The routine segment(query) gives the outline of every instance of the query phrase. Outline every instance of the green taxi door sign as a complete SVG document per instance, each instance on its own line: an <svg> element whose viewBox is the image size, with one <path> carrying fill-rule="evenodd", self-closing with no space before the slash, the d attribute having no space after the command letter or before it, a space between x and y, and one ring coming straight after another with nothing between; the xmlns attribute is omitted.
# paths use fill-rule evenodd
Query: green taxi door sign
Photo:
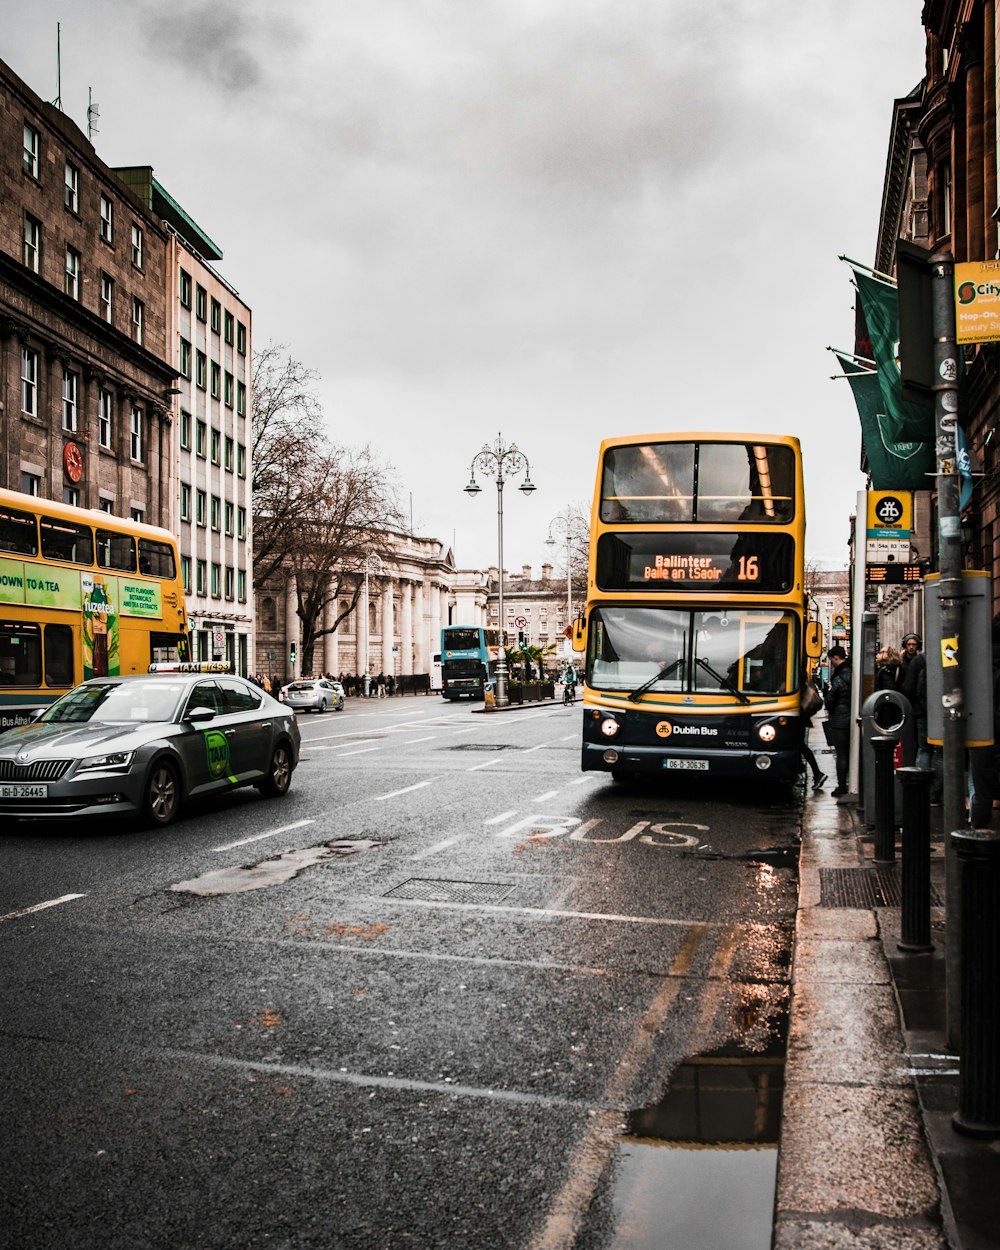
<svg viewBox="0 0 1000 1250"><path fill-rule="evenodd" d="M209 730L204 733L209 771L212 778L217 779L228 776L230 780L235 782L236 778L231 776L229 742L224 733L214 730Z"/></svg>

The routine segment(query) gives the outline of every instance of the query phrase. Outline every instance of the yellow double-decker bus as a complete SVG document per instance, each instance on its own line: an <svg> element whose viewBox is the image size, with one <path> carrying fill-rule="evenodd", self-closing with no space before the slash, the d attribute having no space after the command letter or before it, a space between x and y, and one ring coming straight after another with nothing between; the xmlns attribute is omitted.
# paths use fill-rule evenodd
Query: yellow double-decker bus
<svg viewBox="0 0 1000 1250"><path fill-rule="evenodd" d="M783 436L690 433L620 437L602 442L593 504L586 613L575 629L574 647L586 651L582 769L610 771L616 779L681 771L792 782L800 770L800 690L808 657L818 658L821 647L819 628L808 621L804 580L805 509L799 440Z"/></svg>
<svg viewBox="0 0 1000 1250"><path fill-rule="evenodd" d="M188 628L176 539L166 530L20 493L0 489L0 730L29 721L35 712L78 683L91 677L146 672L151 662L188 659Z"/></svg>

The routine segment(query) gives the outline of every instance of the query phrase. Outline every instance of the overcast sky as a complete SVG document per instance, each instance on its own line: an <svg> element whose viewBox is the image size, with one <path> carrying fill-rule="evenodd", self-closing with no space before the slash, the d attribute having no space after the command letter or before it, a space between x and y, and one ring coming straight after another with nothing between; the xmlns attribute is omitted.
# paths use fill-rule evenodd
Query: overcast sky
<svg viewBox="0 0 1000 1250"><path fill-rule="evenodd" d="M852 345L852 290L838 253L873 261L893 98L906 95L922 78L924 49L919 0L365 0L73 0L36 0L4 29L1 57L44 99L56 97L56 22L62 22L62 108L85 129L88 86L101 114L94 146L107 164L152 164L157 179L224 251L218 268L252 308L254 343L280 342L321 377L319 390L335 439L370 444L397 469L401 502L420 532L453 543L460 567L483 567L496 561L496 489L490 478L475 501L462 494L474 453L501 433L529 456L536 493L505 492L505 564L542 563L549 522L570 504L591 501L599 441L612 434L709 429L795 433L805 445L810 556L828 563L846 562L847 519L859 487L859 426L847 382L835 382L827 344Z"/></svg>

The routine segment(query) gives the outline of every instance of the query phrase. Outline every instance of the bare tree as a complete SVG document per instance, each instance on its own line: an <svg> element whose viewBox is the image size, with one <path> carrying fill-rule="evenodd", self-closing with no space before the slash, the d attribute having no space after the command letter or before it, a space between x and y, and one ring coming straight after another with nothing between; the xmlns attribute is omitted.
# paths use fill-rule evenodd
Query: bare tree
<svg viewBox="0 0 1000 1250"><path fill-rule="evenodd" d="M270 344L254 353L252 385L252 469L254 564L254 584L258 589L284 564L297 539L295 518L314 507L317 497L309 493L324 479L321 463L327 442L322 429L322 410L314 389L319 375L291 357L284 345Z"/></svg>
<svg viewBox="0 0 1000 1250"><path fill-rule="evenodd" d="M549 536L552 541L556 568L564 579L569 574L573 592L573 602L582 606L586 597L589 557L590 523L590 506L576 502L566 506L550 524Z"/></svg>

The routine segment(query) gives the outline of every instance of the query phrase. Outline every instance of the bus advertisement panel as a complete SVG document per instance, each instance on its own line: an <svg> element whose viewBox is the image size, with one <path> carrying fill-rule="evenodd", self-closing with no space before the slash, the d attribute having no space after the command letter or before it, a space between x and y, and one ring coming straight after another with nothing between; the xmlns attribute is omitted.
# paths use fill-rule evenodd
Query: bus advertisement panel
<svg viewBox="0 0 1000 1250"><path fill-rule="evenodd" d="M602 443L592 515L589 596L577 646L586 648L582 769L610 771L616 779L674 771L792 781L800 769L799 694L804 675L806 627L802 469L798 440L790 437L698 433L624 437Z"/></svg>

